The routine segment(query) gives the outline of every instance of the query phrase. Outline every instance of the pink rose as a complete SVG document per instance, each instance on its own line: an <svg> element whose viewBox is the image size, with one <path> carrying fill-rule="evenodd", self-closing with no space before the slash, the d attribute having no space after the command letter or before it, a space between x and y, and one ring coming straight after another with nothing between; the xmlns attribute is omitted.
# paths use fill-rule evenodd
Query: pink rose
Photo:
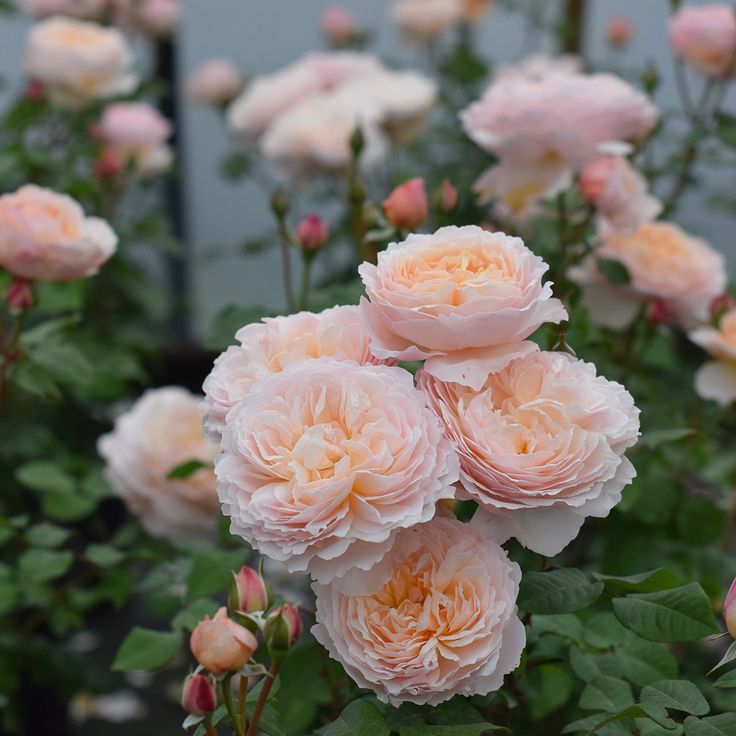
<svg viewBox="0 0 736 736"><path fill-rule="evenodd" d="M625 46L631 41L634 29L631 20L625 16L619 15L611 18L606 28L606 39L609 45L618 48Z"/></svg>
<svg viewBox="0 0 736 736"><path fill-rule="evenodd" d="M509 560L504 550L472 525L445 518L436 519L400 532L390 553L371 571L363 576L363 589L342 586L341 581L326 585L315 583L317 623L311 632L345 668L360 687L373 690L381 701L397 706L403 702L436 705L456 695L488 694L502 687L504 677L518 666L525 643L525 630L515 610L521 572L517 564Z"/></svg>
<svg viewBox="0 0 736 736"><path fill-rule="evenodd" d="M328 6L322 13L320 21L320 28L323 35L330 45L336 47L341 47L350 43L357 31L356 23L351 13L341 6Z"/></svg>
<svg viewBox="0 0 736 736"><path fill-rule="evenodd" d="M169 36L175 31L180 21L182 11L181 0L144 0L137 9L137 21L141 28L147 32L159 36Z"/></svg>
<svg viewBox="0 0 736 736"><path fill-rule="evenodd" d="M714 4L697 7L684 7L678 11L669 23L669 37L675 53L701 74L718 78L731 77L734 73L736 58L736 19L733 8L726 4Z"/></svg>
<svg viewBox="0 0 736 736"><path fill-rule="evenodd" d="M219 441L228 412L247 395L257 380L282 370L291 365L305 360L326 357L357 362L361 364L385 362L374 357L370 351L369 338L363 327L358 306L337 306L316 314L307 312L267 319L241 328L235 336L241 345L230 347L216 359L214 367L202 386L205 396L203 404L206 431L214 440Z"/></svg>
<svg viewBox="0 0 736 736"><path fill-rule="evenodd" d="M218 449L203 436L199 399L184 389L173 386L146 391L131 408L117 419L113 430L98 440L98 451L106 462L106 473L111 486L150 535L187 545L193 538L208 538L214 535L218 514L218 503L212 467L204 467L181 479L170 479L167 474L184 463L195 460L208 465L212 463Z"/></svg>
<svg viewBox="0 0 736 736"><path fill-rule="evenodd" d="M689 339L706 350L715 360L705 363L695 374L695 385L696 393L703 398L716 401L722 406L727 406L736 400L736 310L731 309L722 316L717 327L701 327L689 332Z"/></svg>
<svg viewBox="0 0 736 736"><path fill-rule="evenodd" d="M186 93L189 99L198 104L207 105L221 105L228 102L238 95L244 84L243 76L235 64L230 59L218 57L207 60L197 67L187 80L186 87Z"/></svg>
<svg viewBox="0 0 736 736"><path fill-rule="evenodd" d="M500 65L494 72L494 81L515 79L530 80L541 80L552 74L582 74L582 62L580 57L570 54L564 54L552 57L541 54L531 54L512 64Z"/></svg>
<svg viewBox="0 0 736 736"><path fill-rule="evenodd" d="M80 205L70 197L33 185L25 185L14 193L0 196L0 265L16 277L31 281L63 281L91 276L97 273L99 269L115 252L118 240L116 235L105 221L95 217L86 217Z"/></svg>
<svg viewBox="0 0 736 736"><path fill-rule="evenodd" d="M208 615L196 625L190 640L190 648L196 660L206 669L214 674L229 672L239 670L250 660L258 645L256 637L247 629L228 618L226 607L220 607L212 620Z"/></svg>
<svg viewBox="0 0 736 736"><path fill-rule="evenodd" d="M231 518L231 531L247 540L265 555L286 564L290 571L308 571L324 583L352 568L367 569L384 555L396 530L433 518L436 501L453 496L458 464L435 416L425 407L423 394L415 389L411 374L398 367L365 365L324 359L304 362L255 382L247 396L229 412L222 440L223 451L216 463L218 490L224 513Z"/></svg>
<svg viewBox="0 0 736 736"><path fill-rule="evenodd" d="M676 225L660 221L643 224L632 233L617 232L608 227L602 229L601 237L602 243L595 255L603 259L620 261L626 268L630 277L630 283L625 285L612 284L598 271L593 258L570 270L570 278L582 286L583 302L590 312L591 319L595 324L620 329L630 323L647 300L652 298L661 299L681 324L687 328L708 320L710 303L724 292L727 280L724 258L705 241L690 235Z"/></svg>
<svg viewBox="0 0 736 736"><path fill-rule="evenodd" d="M110 148L124 160L132 162L139 173L143 175L155 175L169 168L173 155L166 142L172 133L171 124L155 108L146 103L111 103L104 110L99 126L100 135Z"/></svg>
<svg viewBox="0 0 736 736"><path fill-rule="evenodd" d="M103 27L94 23L60 17L52 17L34 24L29 35L24 58L24 71L32 78L41 82L53 103L67 107L81 107L95 100L104 99L131 92L137 84L137 78L133 71L133 55L123 35L116 29Z"/></svg>
<svg viewBox="0 0 736 736"><path fill-rule="evenodd" d="M412 230L420 226L427 216L429 204L423 178L411 179L396 187L384 201L382 206L387 219L394 227L404 230Z"/></svg>
<svg viewBox="0 0 736 736"><path fill-rule="evenodd" d="M300 248L307 253L316 251L320 248L327 242L329 235L328 227L319 215L312 213L300 221L295 232L297 242Z"/></svg>
<svg viewBox="0 0 736 736"><path fill-rule="evenodd" d="M439 378L480 388L489 373L500 369L512 359L536 349L534 343L523 341L545 322L558 322L566 318L566 312L559 300L552 297L551 283L542 283L547 265L527 248L521 239L499 233L490 233L476 226L455 227L444 227L431 235L411 235L402 243L393 243L378 255L378 265L364 263L358 268L370 300L362 299L360 307L371 339L371 350L376 357L426 361L424 370Z"/></svg>
<svg viewBox="0 0 736 736"><path fill-rule="evenodd" d="M634 230L641 224L652 220L658 216L662 209L661 202L649 193L647 181L637 172L625 158L612 156L599 159L585 167L580 174L580 185L583 196L596 207L601 216L605 218L612 227L619 231Z"/></svg>
<svg viewBox="0 0 736 736"><path fill-rule="evenodd" d="M622 490L635 476L634 468L622 453L636 442L639 428L638 411L631 396L621 385L596 375L595 367L562 353L536 352L511 363L500 372L490 376L480 391L440 381L422 371L418 381L459 455L461 486L489 514L485 523L499 543L515 536L523 545L543 555L554 556L576 537L587 516L605 517L620 500Z"/></svg>

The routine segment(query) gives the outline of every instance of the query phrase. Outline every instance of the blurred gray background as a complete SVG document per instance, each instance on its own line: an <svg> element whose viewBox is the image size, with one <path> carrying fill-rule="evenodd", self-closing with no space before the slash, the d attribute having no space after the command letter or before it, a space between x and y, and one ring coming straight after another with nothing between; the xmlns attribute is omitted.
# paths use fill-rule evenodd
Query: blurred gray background
<svg viewBox="0 0 736 736"><path fill-rule="evenodd" d="M223 123L215 111L187 106L181 121L185 155L186 214L190 241L194 325L201 335L217 311L228 304L259 305L276 309L282 307L277 249L256 256L222 255L225 246L233 247L268 230L271 222L267 194L252 183L225 181L219 173L220 162L230 147ZM251 75L276 70L308 50L323 47L317 23L322 10L336 0L185 0L185 19L179 34L180 67L184 75L201 61L213 55L227 55ZM666 30L670 0L590 0L585 54L594 65L632 70L655 61L663 79L655 101L665 110L678 106ZM692 193L675 218L684 226L705 237L730 257L736 257L733 243L734 221L729 213L702 206L711 189L734 192L734 171L718 170L707 178L708 190ZM499 8L482 22L478 30L478 52L494 62L510 62L520 57L528 46L523 13ZM408 66L421 66L422 56L402 42L389 20L390 0L343 0L339 3L351 10L362 26L375 30L375 49ZM9 80L10 91L21 81L18 69L28 19L0 20L0 74ZM617 14L627 15L635 24L634 40L623 54L612 53L603 41L606 22ZM549 36L534 38L534 50L552 51ZM549 14L562 6L560 0L536 0ZM534 0L514 3L523 8ZM704 0L690 0L689 4L705 4Z"/></svg>

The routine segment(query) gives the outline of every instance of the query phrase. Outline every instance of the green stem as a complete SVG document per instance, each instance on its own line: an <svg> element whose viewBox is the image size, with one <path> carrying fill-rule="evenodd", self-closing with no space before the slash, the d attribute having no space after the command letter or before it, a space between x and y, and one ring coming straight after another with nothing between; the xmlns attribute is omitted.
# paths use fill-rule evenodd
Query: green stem
<svg viewBox="0 0 736 736"><path fill-rule="evenodd" d="M312 254L305 253L303 257L300 294L298 304L298 308L305 311L308 307L308 301L311 279Z"/></svg>
<svg viewBox="0 0 736 736"><path fill-rule="evenodd" d="M220 691L231 721L237 736L246 736L235 708L231 687L232 673L230 673L219 683Z"/></svg>
<svg viewBox="0 0 736 736"><path fill-rule="evenodd" d="M217 736L217 731L213 725L211 719L211 715L207 715L204 721L204 725L207 735L208 736Z"/></svg>
<svg viewBox="0 0 736 736"><path fill-rule="evenodd" d="M247 731L247 711L246 709L247 705L248 677L241 675L239 681L239 700L238 705L239 715L242 721L242 726L244 731Z"/></svg>
<svg viewBox="0 0 736 736"><path fill-rule="evenodd" d="M271 665L254 710L253 716L247 736L256 736L261 717L271 689L279 670L281 662L273 661Z"/></svg>
<svg viewBox="0 0 736 736"><path fill-rule="evenodd" d="M291 261L289 236L284 223L280 221L279 226L279 242L281 250L283 287L286 305L289 313L294 312L295 308L292 283L291 266Z"/></svg>

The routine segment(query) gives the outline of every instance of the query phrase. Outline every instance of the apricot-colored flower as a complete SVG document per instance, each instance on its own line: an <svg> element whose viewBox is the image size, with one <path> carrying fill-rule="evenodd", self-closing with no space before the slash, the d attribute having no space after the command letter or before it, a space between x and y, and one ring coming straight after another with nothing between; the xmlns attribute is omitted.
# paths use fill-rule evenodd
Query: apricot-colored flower
<svg viewBox="0 0 736 736"><path fill-rule="evenodd" d="M361 309L371 341L371 350L376 357L426 361L425 370L441 379L454 381L480 388L489 373L500 369L512 359L537 348L533 343L523 341L543 323L561 321L567 317L560 301L552 297L551 285L542 281L547 265L527 248L521 239L499 233L490 233L476 226L454 227L444 227L431 235L411 235L402 243L392 243L378 257L377 265L365 263L358 268L370 300L362 299Z"/></svg>
<svg viewBox="0 0 736 736"><path fill-rule="evenodd" d="M234 62L227 58L221 57L215 57L202 62L192 73L188 78L186 84L186 93L189 99L198 104L207 105L221 105L230 101L238 95L244 85L244 77Z"/></svg>
<svg viewBox="0 0 736 736"><path fill-rule="evenodd" d="M400 532L390 553L372 570L361 576L363 589L357 588L354 578L325 585L315 584L317 625L312 629L314 635L342 665L359 686L373 690L381 701L397 705L403 702L436 705L456 695L489 694L502 686L504 676L516 668L525 644L525 630L516 613L516 599L521 575L518 565L507 558L505 551L472 525L443 517Z"/></svg>
<svg viewBox="0 0 736 736"><path fill-rule="evenodd" d="M445 31L459 24L463 19L463 10L462 3L458 0L401 0L394 5L392 12L392 18L401 32L409 39L418 42L424 42L434 39Z"/></svg>
<svg viewBox="0 0 736 736"><path fill-rule="evenodd" d="M736 400L736 310L731 310L721 317L718 327L700 327L690 332L689 336L692 341L705 349L715 360L707 362L695 374L695 389L700 397L718 402L721 406L726 406Z"/></svg>
<svg viewBox="0 0 736 736"><path fill-rule="evenodd" d="M687 6L680 9L671 20L669 26L669 35L674 51L696 70L704 75L722 78L733 76L736 66L736 17L732 7L724 3L699 6Z"/></svg>
<svg viewBox="0 0 736 736"><path fill-rule="evenodd" d="M562 353L536 352L509 364L504 370L490 376L480 392L457 384L441 382L422 371L418 381L458 452L461 466L461 487L489 513L488 526L500 543L513 536L532 550L550 556L558 553L575 537L587 516L605 517L621 498L621 490L636 476L632 465L622 453L636 442L639 426L638 413L631 396L621 385L596 375L595 367Z"/></svg>
<svg viewBox="0 0 736 736"><path fill-rule="evenodd" d="M94 217L86 217L80 205L70 197L33 185L25 185L15 192L0 197L0 266L19 278L34 281L62 281L92 276L116 251L117 237L105 220Z"/></svg>
<svg viewBox="0 0 736 736"><path fill-rule="evenodd" d="M221 607L212 619L207 615L196 625L190 640L190 647L193 655L203 667L214 674L235 671L241 668L250 660L258 645L256 637L247 629L228 618L226 607Z"/></svg>
<svg viewBox="0 0 736 736"><path fill-rule="evenodd" d="M411 374L398 367L365 365L322 359L301 363L255 382L247 396L229 412L222 440L223 451L216 463L218 490L225 514L231 517L231 530L271 558L284 562L291 571L310 571L315 578L326 582L354 567L366 569L384 555L396 530L433 518L437 500L452 497L458 470L456 458L435 416L425 407L423 394L414 387Z"/></svg>

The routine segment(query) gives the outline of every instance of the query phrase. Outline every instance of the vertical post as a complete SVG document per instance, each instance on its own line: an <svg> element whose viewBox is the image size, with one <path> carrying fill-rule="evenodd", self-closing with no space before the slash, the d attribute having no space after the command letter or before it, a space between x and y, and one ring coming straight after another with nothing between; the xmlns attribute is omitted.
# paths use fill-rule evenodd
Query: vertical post
<svg viewBox="0 0 736 736"><path fill-rule="evenodd" d="M587 0L564 0L563 16L562 20L563 26L563 34L561 40L561 50L565 53L578 55L582 57L584 54L584 41L585 25L587 10Z"/></svg>
<svg viewBox="0 0 736 736"><path fill-rule="evenodd" d="M161 113L171 121L173 128L171 145L175 153L177 175L166 177L163 194L166 210L170 219L172 234L180 245L180 254L166 254L166 269L171 301L170 310L170 328L175 341L186 344L190 337L190 306L191 290L189 252L184 211L185 188L184 179L184 145L181 127L182 121L178 85L177 63L178 63L176 42L173 37L157 40L155 47L155 57L156 77L163 82L165 88L159 103Z"/></svg>

